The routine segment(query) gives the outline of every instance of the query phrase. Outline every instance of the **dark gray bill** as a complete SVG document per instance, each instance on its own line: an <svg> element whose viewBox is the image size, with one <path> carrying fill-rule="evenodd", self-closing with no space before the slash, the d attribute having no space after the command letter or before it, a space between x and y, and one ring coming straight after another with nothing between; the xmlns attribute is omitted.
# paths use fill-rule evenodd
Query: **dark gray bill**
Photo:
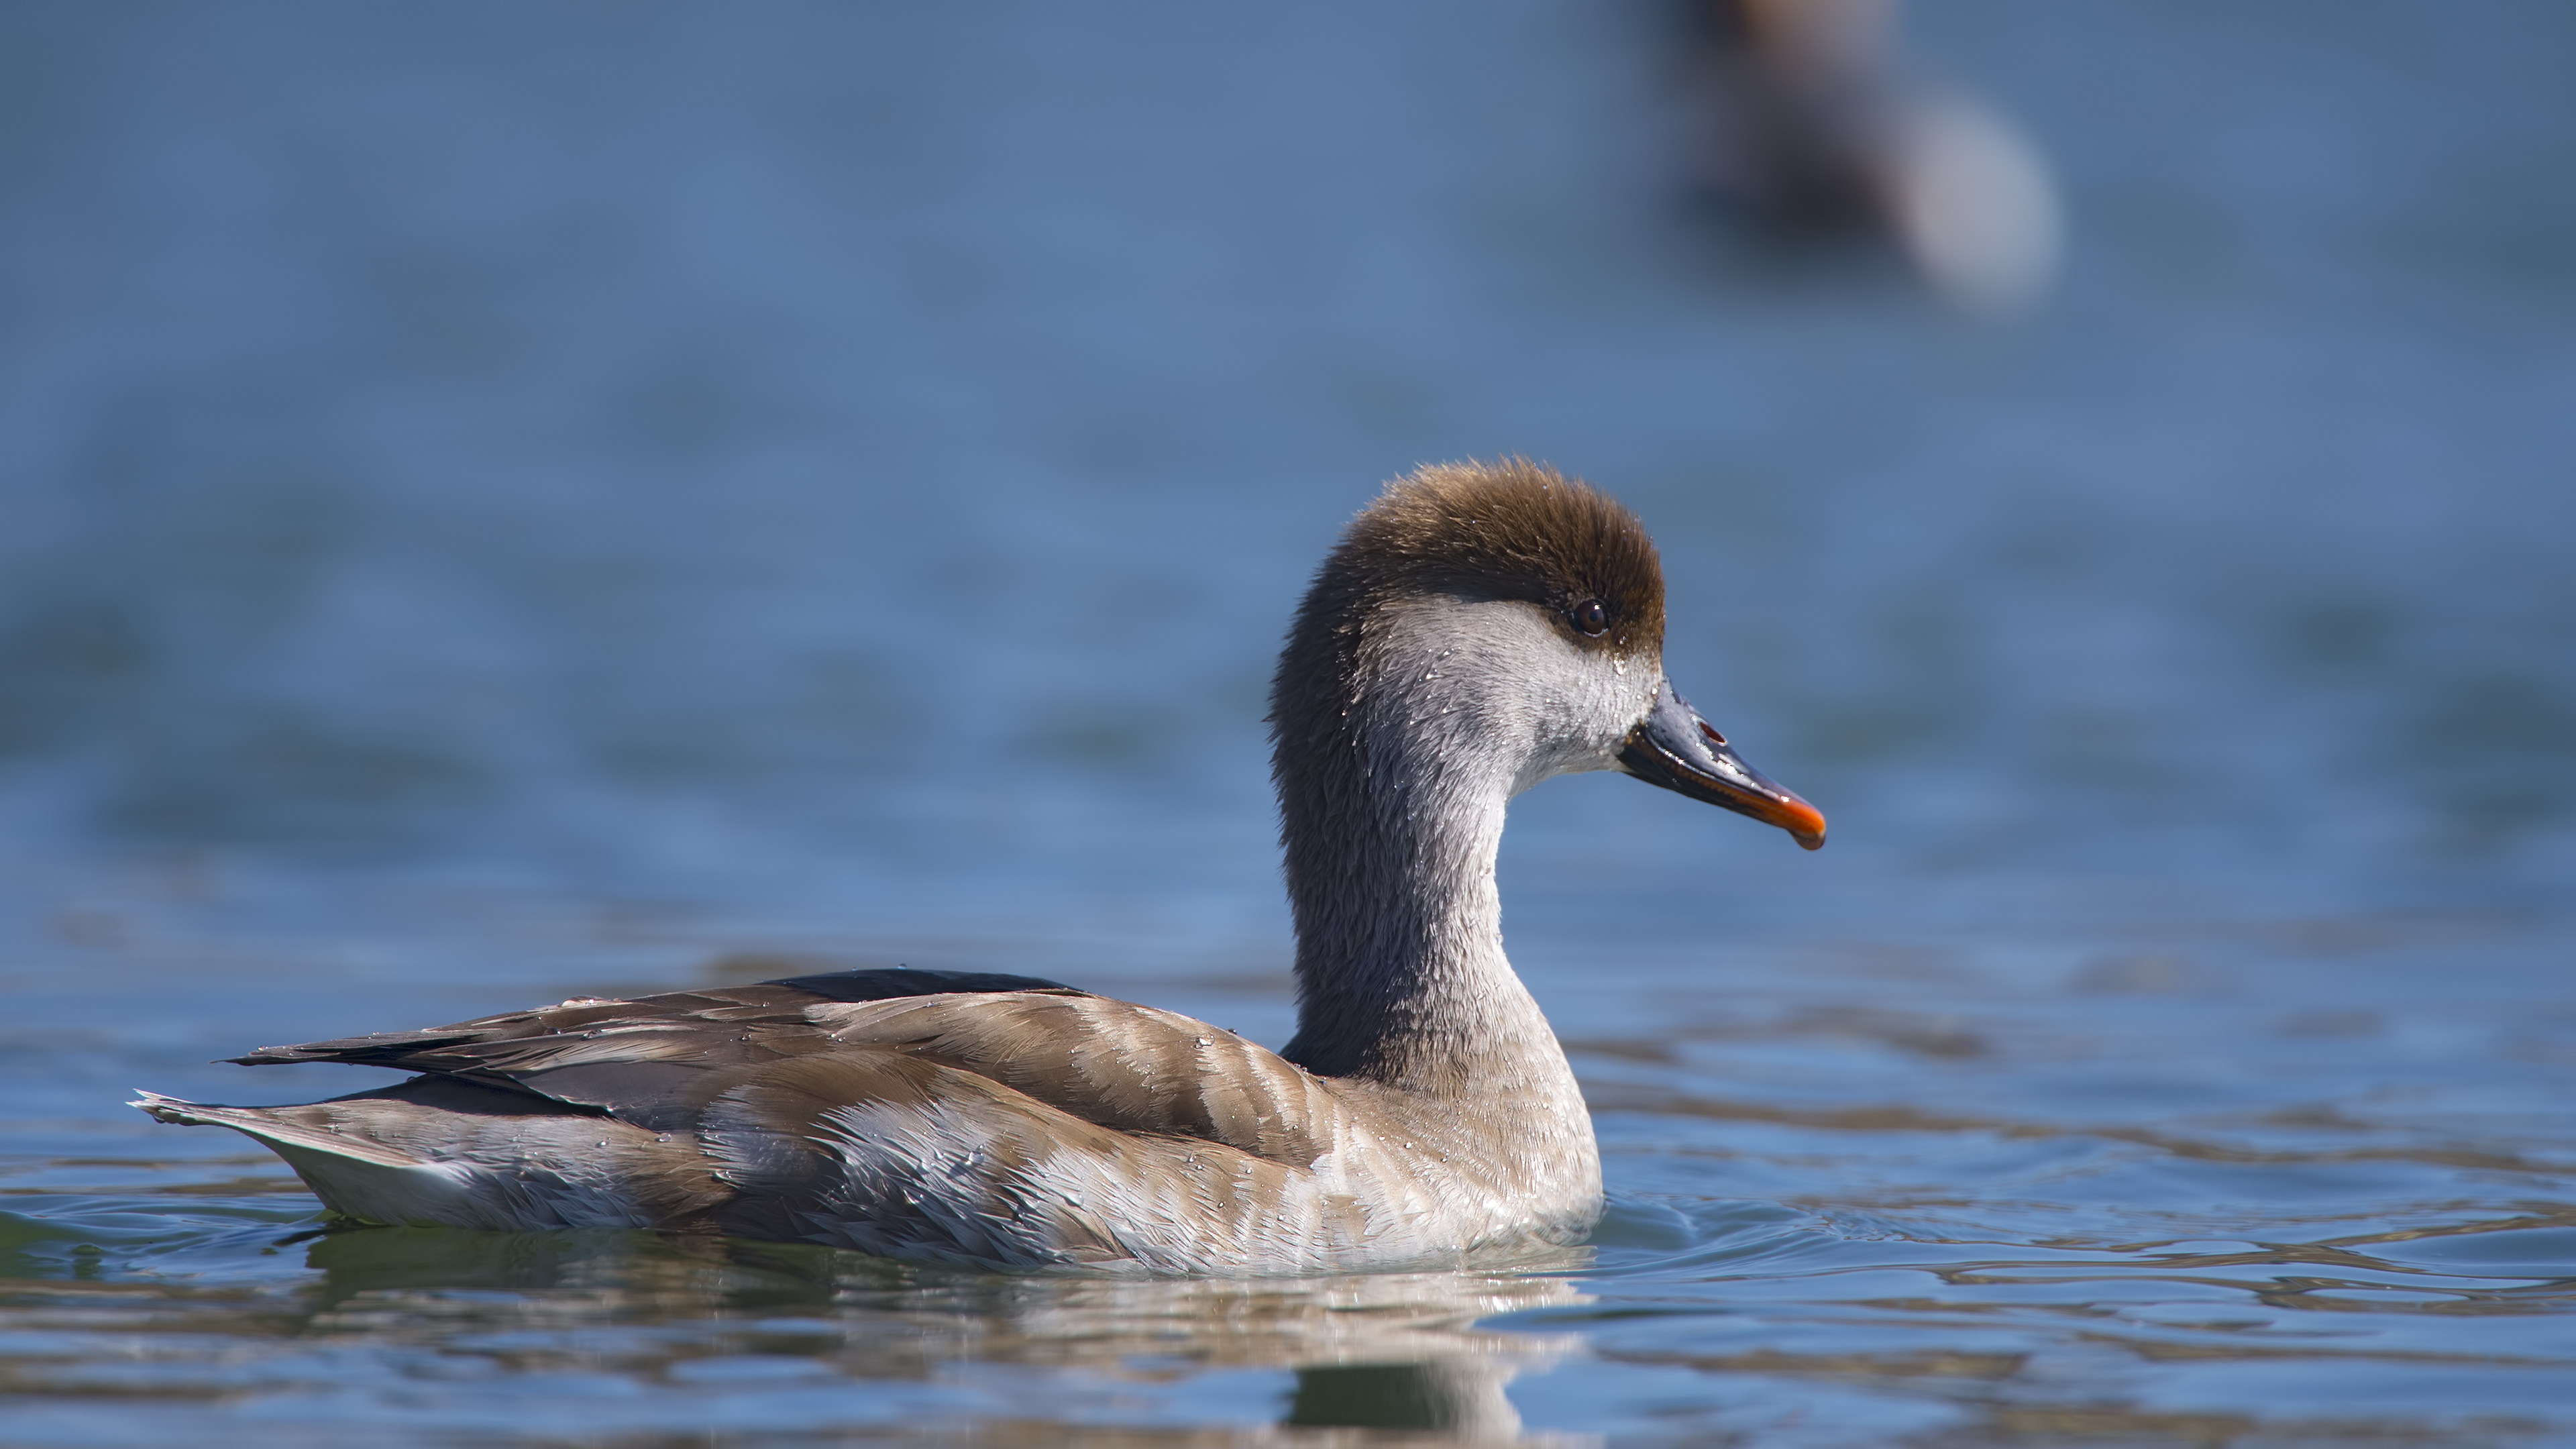
<svg viewBox="0 0 2576 1449"><path fill-rule="evenodd" d="M1621 768L1636 778L1784 829L1805 849L1819 849L1825 841L1826 820L1814 807L1745 764L1720 735L1665 683L1661 685L1653 709L1630 735L1619 759Z"/></svg>

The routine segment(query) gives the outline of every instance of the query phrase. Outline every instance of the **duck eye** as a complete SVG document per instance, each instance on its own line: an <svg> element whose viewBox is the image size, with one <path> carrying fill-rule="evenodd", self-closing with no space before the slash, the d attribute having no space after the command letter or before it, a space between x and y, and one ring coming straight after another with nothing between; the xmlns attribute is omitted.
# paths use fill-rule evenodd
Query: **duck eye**
<svg viewBox="0 0 2576 1449"><path fill-rule="evenodd" d="M1588 636L1598 637L1604 633L1610 620L1605 603L1596 598L1585 600L1573 606L1568 612L1568 619L1580 632Z"/></svg>

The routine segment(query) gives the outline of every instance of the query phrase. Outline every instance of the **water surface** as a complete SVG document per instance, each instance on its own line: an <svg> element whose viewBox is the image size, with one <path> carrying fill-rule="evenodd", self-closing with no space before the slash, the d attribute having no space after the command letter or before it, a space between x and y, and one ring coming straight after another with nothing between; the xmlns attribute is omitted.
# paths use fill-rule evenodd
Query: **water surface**
<svg viewBox="0 0 2576 1449"><path fill-rule="evenodd" d="M725 22L676 8L8 10L0 30L0 991L0 1443L1175 1443L1495 1440L1803 1444L2576 1443L2576 671L2575 446L2576 25L2551 5L1924 6L1915 50L2017 116L2055 160L2073 221L2069 273L2041 311L2000 327L1949 316L1882 261L1800 265L1734 248L1676 196L1683 129L1657 11L1528 1L1515 5L880 14L784 4ZM352 1091L369 1073L208 1066L249 1046L835 963L1022 970L1194 1012L1276 1046L1292 1027L1259 712L1270 655L1308 568L1380 480L1421 460L1518 451L1593 477L1646 516L1672 575L1671 673L1751 759L1830 813L1826 852L1607 776L1555 782L1516 803L1502 871L1512 952L1573 1052L1603 1134L1613 1210L1588 1249L1529 1271L1248 1284L1084 1282L930 1273L796 1247L606 1235L334 1230L276 1160L228 1134L157 1127L119 1105L134 1087L245 1102Z"/></svg>

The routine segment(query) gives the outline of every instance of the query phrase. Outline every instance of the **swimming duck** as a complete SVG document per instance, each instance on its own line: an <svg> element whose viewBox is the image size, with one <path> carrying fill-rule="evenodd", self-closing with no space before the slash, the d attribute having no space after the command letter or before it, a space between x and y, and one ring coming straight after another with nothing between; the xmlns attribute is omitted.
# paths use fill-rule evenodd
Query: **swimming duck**
<svg viewBox="0 0 2576 1449"><path fill-rule="evenodd" d="M1270 695L1273 762L1295 926L1299 1030L1277 1054L1198 1020L1027 976L864 969L621 1000L586 998L439 1027L259 1049L237 1063L351 1062L418 1073L401 1084L306 1105L206 1106L146 1092L135 1104L163 1122L233 1127L275 1150L331 1209L356 1220L507 1230L607 1226L707 1231L963 1265L1170 1274L1303 1274L1494 1261L1580 1240L1603 1206L1596 1139L1567 1057L1504 954L1494 867L1509 798L1552 775L1611 769L1782 828L1813 850L1827 829L1817 810L1747 766L1663 677L1664 584L1653 543L1631 512L1583 483L1518 460L1428 467L1394 483L1350 524L1297 609Z"/></svg>

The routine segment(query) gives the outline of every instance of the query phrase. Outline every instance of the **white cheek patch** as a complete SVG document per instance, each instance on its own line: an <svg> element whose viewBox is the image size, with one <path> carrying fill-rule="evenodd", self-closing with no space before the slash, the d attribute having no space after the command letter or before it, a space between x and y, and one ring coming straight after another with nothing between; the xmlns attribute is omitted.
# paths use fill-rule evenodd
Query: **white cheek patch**
<svg viewBox="0 0 2576 1449"><path fill-rule="evenodd" d="M1584 647L1569 638L1544 609L1528 602L1430 597L1405 601L1385 615L1378 665L1384 682L1371 696L1410 721L1440 720L1441 753L1451 761L1476 760L1505 775L1505 794L1515 794L1553 775L1614 768L1627 737L1653 703L1661 677L1660 664Z"/></svg>

